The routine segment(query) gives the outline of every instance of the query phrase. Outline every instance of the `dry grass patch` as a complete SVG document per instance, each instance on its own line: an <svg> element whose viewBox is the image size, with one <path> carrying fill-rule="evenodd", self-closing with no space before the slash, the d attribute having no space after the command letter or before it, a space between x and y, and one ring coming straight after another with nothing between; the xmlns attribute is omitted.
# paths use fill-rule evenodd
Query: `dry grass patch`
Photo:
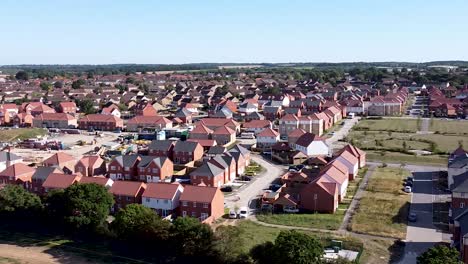
<svg viewBox="0 0 468 264"><path fill-rule="evenodd" d="M406 219L409 207L410 196L402 192L402 180L406 177L410 175L410 172L401 168L377 168L369 180L368 187L359 203L359 207L353 217L351 224L351 230L357 232L399 238L405 238L407 222Z"/></svg>
<svg viewBox="0 0 468 264"><path fill-rule="evenodd" d="M370 119L362 120L355 126L356 130L360 130L385 131L392 131L411 132L415 132L419 130L418 124L418 120L414 119L406 119L386 118L384 119Z"/></svg>

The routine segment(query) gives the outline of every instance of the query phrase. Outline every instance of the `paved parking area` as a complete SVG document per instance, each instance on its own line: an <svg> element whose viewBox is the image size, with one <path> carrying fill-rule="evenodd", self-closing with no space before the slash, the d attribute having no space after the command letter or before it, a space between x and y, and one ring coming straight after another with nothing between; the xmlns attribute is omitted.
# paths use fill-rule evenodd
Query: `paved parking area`
<svg viewBox="0 0 468 264"><path fill-rule="evenodd" d="M400 264L411 264L416 263L417 256L421 254L436 243L448 240L449 239L449 235L438 229L433 223L433 202L439 200L440 196L444 196L445 194L438 191L436 181L436 176L439 172L439 168L412 165L406 167L413 172L414 181L413 186L413 192L411 202L410 211L417 214L417 222L408 222L406 241L405 254Z"/></svg>

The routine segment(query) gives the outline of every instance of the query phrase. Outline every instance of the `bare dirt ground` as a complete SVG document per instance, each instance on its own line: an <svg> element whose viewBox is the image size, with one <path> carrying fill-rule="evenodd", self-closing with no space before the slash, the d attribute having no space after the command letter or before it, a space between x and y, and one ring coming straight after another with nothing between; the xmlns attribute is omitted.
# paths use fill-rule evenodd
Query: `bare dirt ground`
<svg viewBox="0 0 468 264"><path fill-rule="evenodd" d="M50 247L23 247L14 245L6 244L0 244L0 263L30 264L39 264L62 263L71 263L84 264L93 263L84 258L68 253L63 252L62 254L67 255L67 259L65 261L62 259L58 259L50 254L44 252L50 249Z"/></svg>

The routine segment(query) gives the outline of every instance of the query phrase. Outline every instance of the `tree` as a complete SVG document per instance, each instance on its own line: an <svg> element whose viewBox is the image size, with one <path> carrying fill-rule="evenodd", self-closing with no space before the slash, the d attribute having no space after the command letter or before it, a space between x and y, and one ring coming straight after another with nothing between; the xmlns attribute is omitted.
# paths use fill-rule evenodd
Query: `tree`
<svg viewBox="0 0 468 264"><path fill-rule="evenodd" d="M23 71L20 71L16 73L15 78L18 80L27 81L29 78L29 74L27 72Z"/></svg>
<svg viewBox="0 0 468 264"><path fill-rule="evenodd" d="M149 208L139 204L130 204L116 214L115 219L112 223L112 228L120 238L128 240L133 242L138 241L139 243L151 246L148 242L160 242L168 239L169 235L170 222L163 220Z"/></svg>
<svg viewBox="0 0 468 264"><path fill-rule="evenodd" d="M52 209L62 219L65 224L75 230L82 229L87 229L92 230L103 224L109 214L109 210L114 203L113 197L104 186L94 184L74 184L65 189L63 193L57 192L53 198L48 200L51 211Z"/></svg>
<svg viewBox="0 0 468 264"><path fill-rule="evenodd" d="M458 251L454 248L442 245L438 245L429 249L421 255L417 257L417 263L420 264L456 264L460 263L458 259L459 255Z"/></svg>
<svg viewBox="0 0 468 264"><path fill-rule="evenodd" d="M85 82L83 79L79 79L74 81L73 81L72 85L71 85L73 89L80 89L83 84L84 86Z"/></svg>
<svg viewBox="0 0 468 264"><path fill-rule="evenodd" d="M309 263L320 263L323 255L323 248L319 241L309 235L292 230L288 231L281 231L275 241L274 252L277 252L276 257L278 263L302 264Z"/></svg>
<svg viewBox="0 0 468 264"><path fill-rule="evenodd" d="M252 258L261 264L266 263L280 264L281 263L299 264L314 263L322 263L323 247L317 239L306 234L301 233L294 230L288 231L281 231L274 243L268 242L257 246L252 249L250 253Z"/></svg>
<svg viewBox="0 0 468 264"><path fill-rule="evenodd" d="M242 254L242 241L241 237L243 230L235 226L221 226L216 229L214 243L214 249L218 255L223 259L220 260L224 263L229 263L237 261L240 257L244 257Z"/></svg>
<svg viewBox="0 0 468 264"><path fill-rule="evenodd" d="M78 107L82 113L88 114L92 114L96 113L96 110L95 110L93 101L89 99L84 99L86 100L75 100L75 102Z"/></svg>
<svg viewBox="0 0 468 264"><path fill-rule="evenodd" d="M54 83L54 87L59 89L63 88L63 84L64 85L62 81L57 81Z"/></svg>
<svg viewBox="0 0 468 264"><path fill-rule="evenodd" d="M170 232L172 236L171 238L175 245L176 252L180 255L187 256L204 256L210 253L209 251L212 247L213 236L213 232L209 226L205 224L200 223L198 219L189 217L180 217L175 219L171 228Z"/></svg>
<svg viewBox="0 0 468 264"><path fill-rule="evenodd" d="M36 213L43 208L40 198L36 195L25 190L22 186L14 185L7 185L2 189L0 191L0 212L4 212L13 214L19 216L19 215L32 214Z"/></svg>
<svg viewBox="0 0 468 264"><path fill-rule="evenodd" d="M52 85L50 83L46 82L41 82L40 84L40 88L45 91L50 91L52 89Z"/></svg>

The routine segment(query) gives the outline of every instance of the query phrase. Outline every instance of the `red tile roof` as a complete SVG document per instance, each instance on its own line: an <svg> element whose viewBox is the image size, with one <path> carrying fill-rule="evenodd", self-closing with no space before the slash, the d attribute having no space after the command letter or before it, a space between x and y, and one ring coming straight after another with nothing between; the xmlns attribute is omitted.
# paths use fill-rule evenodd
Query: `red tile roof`
<svg viewBox="0 0 468 264"><path fill-rule="evenodd" d="M74 161L75 159L75 158L63 152L57 152L45 160L44 159L44 164L53 165L59 165L70 161Z"/></svg>
<svg viewBox="0 0 468 264"><path fill-rule="evenodd" d="M159 199L163 199L172 200L174 197L176 193L178 188L182 186L178 183L148 183L146 188L142 196L145 197L155 198Z"/></svg>
<svg viewBox="0 0 468 264"><path fill-rule="evenodd" d="M80 180L81 176L74 174L76 175L71 175L59 173L51 173L44 182L42 186L45 188L62 189L64 189L70 186L74 183Z"/></svg>
<svg viewBox="0 0 468 264"><path fill-rule="evenodd" d="M214 187L213 187L187 185L185 186L184 187L184 191L181 196L180 199L182 201L191 201L196 202L211 203L213 200L217 192L220 192L218 188Z"/></svg>
<svg viewBox="0 0 468 264"><path fill-rule="evenodd" d="M275 138L280 136L280 134L276 131L271 128L267 128L265 129L256 136L259 137L273 137Z"/></svg>
<svg viewBox="0 0 468 264"><path fill-rule="evenodd" d="M115 181L109 191L111 193L115 195L120 195L134 197L138 194L141 188L146 189L146 184L142 182L130 181Z"/></svg>

